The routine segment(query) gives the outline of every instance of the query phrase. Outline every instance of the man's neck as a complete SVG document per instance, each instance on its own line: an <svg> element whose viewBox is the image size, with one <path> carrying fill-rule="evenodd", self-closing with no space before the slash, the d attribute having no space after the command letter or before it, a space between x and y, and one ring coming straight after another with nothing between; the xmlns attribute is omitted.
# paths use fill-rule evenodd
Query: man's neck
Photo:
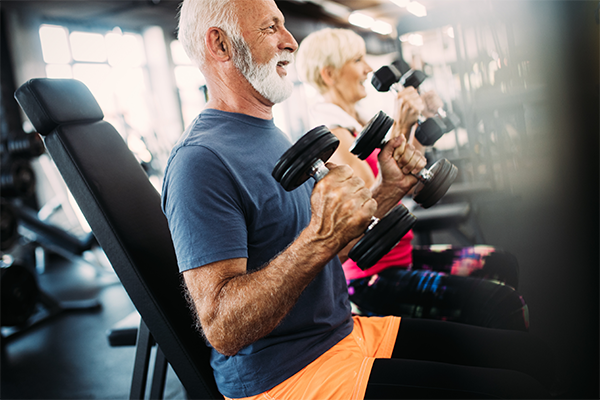
<svg viewBox="0 0 600 400"><path fill-rule="evenodd" d="M228 80L222 79L207 83L210 99L205 107L224 111L244 114L263 119L273 119L272 108L273 104L256 91L245 78L241 76Z"/></svg>

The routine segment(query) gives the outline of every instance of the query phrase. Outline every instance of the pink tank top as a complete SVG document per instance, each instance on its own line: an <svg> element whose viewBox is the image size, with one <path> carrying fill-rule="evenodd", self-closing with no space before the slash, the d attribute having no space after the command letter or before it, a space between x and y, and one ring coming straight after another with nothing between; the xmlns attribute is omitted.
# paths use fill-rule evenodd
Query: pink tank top
<svg viewBox="0 0 600 400"><path fill-rule="evenodd" d="M343 267L346 279L351 280L367 277L376 274L389 267L401 267L408 268L412 263L412 247L411 242L414 236L412 230L406 234L396 246L377 263L372 267L364 271L358 267L356 263L350 259L343 263ZM379 153L379 149L376 149L366 160L376 177L378 174L378 165L377 156Z"/></svg>

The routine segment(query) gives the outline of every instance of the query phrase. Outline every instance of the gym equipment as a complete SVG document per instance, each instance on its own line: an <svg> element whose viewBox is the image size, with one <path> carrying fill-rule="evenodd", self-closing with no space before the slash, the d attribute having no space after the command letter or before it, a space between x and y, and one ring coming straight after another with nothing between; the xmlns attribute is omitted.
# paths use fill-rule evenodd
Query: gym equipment
<svg viewBox="0 0 600 400"><path fill-rule="evenodd" d="M92 250L97 244L95 237L92 233L88 233L81 237L77 236L62 228L41 219L36 211L24 205L16 205L12 207L18 219L22 229L22 233L30 241L35 243L40 246L63 256L68 259L72 259L83 254L85 251Z"/></svg>
<svg viewBox="0 0 600 400"><path fill-rule="evenodd" d="M388 92L396 83L404 87L413 86L416 90L426 78L426 75L421 71L412 69L403 74L393 65L390 65L382 67L374 73L371 82L377 91L382 92Z"/></svg>
<svg viewBox="0 0 600 400"><path fill-rule="evenodd" d="M441 272L422 270L409 270L397 268L388 268L378 274L378 279L369 281L362 279L353 281L350 286L350 299L364 315L395 315L404 317L443 320L490 328L515 330L527 332L529 328L529 320L528 307L523 298L513 287L487 279L452 275Z"/></svg>
<svg viewBox="0 0 600 400"><path fill-rule="evenodd" d="M161 398L166 375L164 367L167 359L191 398L208 399L222 399L215 382L210 362L211 351L198 331L184 291L166 218L162 212L159 194L119 133L105 120L99 105L87 87L78 80L41 78L27 81L15 93L18 102L38 132L43 136L46 147L122 283L141 316L130 395L130 399L144 399L149 363L151 354L148 345L154 339L158 346L150 398Z"/></svg>
<svg viewBox="0 0 600 400"><path fill-rule="evenodd" d="M338 147L339 141L326 127L321 125L311 130L304 135L280 157L271 174L283 187L287 192L296 189L311 177L317 182L323 178L329 171L325 164ZM349 256L362 269L368 269L392 249L412 227L417 220L403 205L397 205L380 220L374 217L370 225L363 236L350 251Z"/></svg>
<svg viewBox="0 0 600 400"><path fill-rule="evenodd" d="M436 111L437 115L441 117L447 129L444 133L447 133L457 128L460 124L460 119L454 112L447 111L440 107Z"/></svg>
<svg viewBox="0 0 600 400"><path fill-rule="evenodd" d="M31 158L37 157L44 153L45 149L42 139L36 132L31 134L28 134L21 138L7 141L0 144L0 154L6 154L12 157L17 157L30 159Z"/></svg>
<svg viewBox="0 0 600 400"><path fill-rule="evenodd" d="M35 243L30 242L15 247L10 255L6 255L0 259L0 288L1 327L0 331L2 342L6 343L27 332L34 327L65 312L76 311L96 311L102 307L97 299L92 299L61 301L45 291L38 283L35 263Z"/></svg>
<svg viewBox="0 0 600 400"><path fill-rule="evenodd" d="M460 120L457 115L439 107L435 116L427 119L420 115L419 124L415 133L415 136L420 143L425 146L433 145L442 136L446 133L454 129L460 124ZM414 70L410 70L403 74L393 65L382 67L374 73L371 81L373 86L380 92L385 92L395 88L396 85L407 87L411 86L418 89L421 84L427 77L422 71Z"/></svg>
<svg viewBox="0 0 600 400"><path fill-rule="evenodd" d="M418 174L414 175L419 181L415 187L413 199L424 208L429 208L442 198L456 178L458 173L458 169L446 159L440 159L428 169L422 169ZM387 132L393 124L393 119L388 116L381 110L368 123L357 138L350 149L350 151L364 161L377 147L382 148L386 144L385 137Z"/></svg>
<svg viewBox="0 0 600 400"><path fill-rule="evenodd" d="M34 193L36 181L34 171L26 160L14 160L3 167L0 176L0 189L3 197L13 198L24 197L28 197Z"/></svg>
<svg viewBox="0 0 600 400"><path fill-rule="evenodd" d="M0 305L1 313L1 326L19 326L25 324L35 311L39 298L40 293L35 274L29 269L19 262L6 263L3 257L0 261L0 267L1 273L0 277L1 295Z"/></svg>
<svg viewBox="0 0 600 400"><path fill-rule="evenodd" d="M1 217L0 218L0 250L3 251L7 250L12 247L19 237L18 228L18 218L14 209L10 203L6 199L2 198L0 208Z"/></svg>

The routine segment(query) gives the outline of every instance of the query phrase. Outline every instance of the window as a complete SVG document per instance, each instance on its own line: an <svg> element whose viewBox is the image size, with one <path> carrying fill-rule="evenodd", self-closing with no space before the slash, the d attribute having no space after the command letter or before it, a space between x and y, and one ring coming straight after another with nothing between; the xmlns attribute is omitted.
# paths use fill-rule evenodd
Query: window
<svg viewBox="0 0 600 400"><path fill-rule="evenodd" d="M70 30L65 26L43 24L39 29L43 58L46 65L46 76L50 78L74 78L86 84L97 100L105 115L105 120L111 123L129 144L131 149L142 163L151 163L152 157L145 144L149 140L154 140L154 132L152 128L151 107L148 101L150 97L143 39L140 34L129 32L122 32L119 27L104 33Z"/></svg>
<svg viewBox="0 0 600 400"><path fill-rule="evenodd" d="M175 65L174 69L175 79L181 103L181 108L185 127L189 125L203 109L207 100L206 82L204 77L196 65L194 65L188 57L181 44L178 40L173 40L170 45L172 60Z"/></svg>

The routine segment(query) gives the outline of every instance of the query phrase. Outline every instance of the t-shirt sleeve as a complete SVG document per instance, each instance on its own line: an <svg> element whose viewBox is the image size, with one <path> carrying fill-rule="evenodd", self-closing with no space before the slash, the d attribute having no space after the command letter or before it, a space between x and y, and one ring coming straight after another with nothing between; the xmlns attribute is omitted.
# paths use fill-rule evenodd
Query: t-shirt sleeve
<svg viewBox="0 0 600 400"><path fill-rule="evenodd" d="M163 189L163 208L168 220L180 271L196 268L213 262L236 258L247 258L247 231L240 193L232 175L221 159L210 150L201 146L187 146L179 149L173 156L166 171Z"/></svg>

